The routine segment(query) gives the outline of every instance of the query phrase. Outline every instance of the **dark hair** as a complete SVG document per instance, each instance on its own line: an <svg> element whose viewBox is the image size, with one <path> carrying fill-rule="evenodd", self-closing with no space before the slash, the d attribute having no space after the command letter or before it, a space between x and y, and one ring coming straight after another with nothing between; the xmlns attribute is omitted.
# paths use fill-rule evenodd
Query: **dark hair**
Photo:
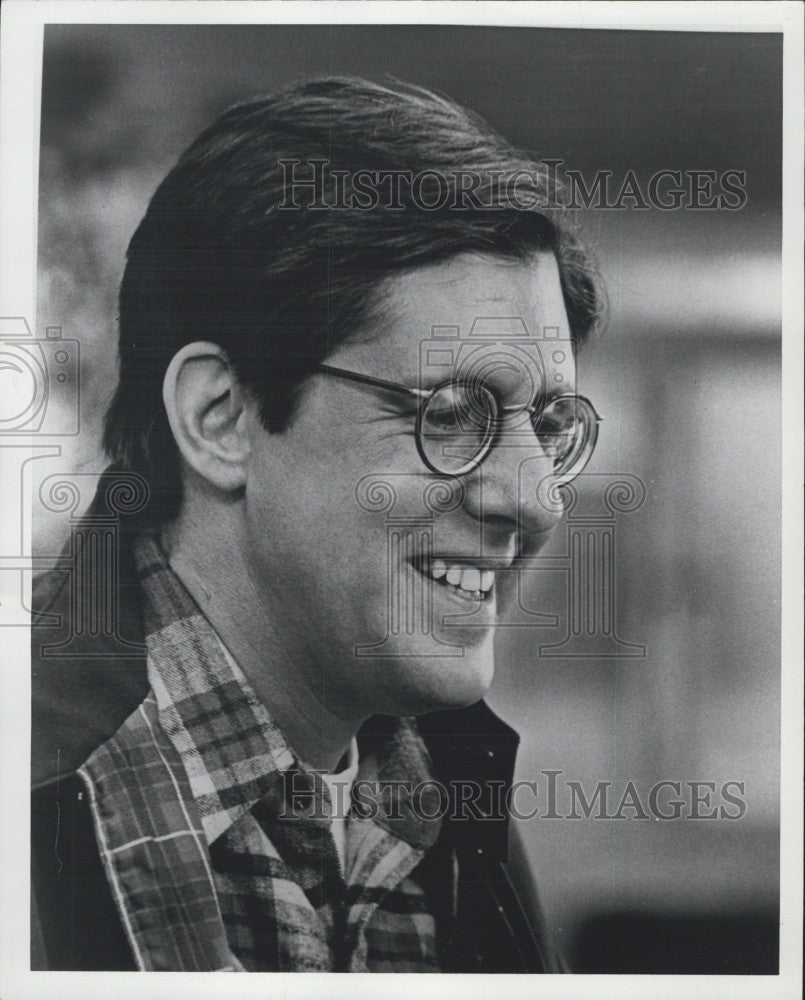
<svg viewBox="0 0 805 1000"><path fill-rule="evenodd" d="M161 397L162 378L171 358L186 343L203 339L221 345L243 386L257 397L266 429L276 433L286 428L300 386L335 344L367 328L382 306L382 283L395 274L473 251L521 261L546 248L556 254L572 334L577 342L585 338L600 312L595 275L562 209L547 206L553 198L545 165L514 148L479 118L447 99L421 88L338 77L308 81L225 111L185 152L157 190L129 246L121 288L119 325L120 383L106 417L104 447L117 466L143 474L151 486L150 520L157 523L174 518L181 503L180 463ZM365 170L427 172L448 194L442 207L433 207L433 191L413 197L411 186L399 185L400 203L365 205L354 178ZM336 180L355 208L317 208L312 195L289 209L288 178L302 176L321 168L327 204L334 205ZM479 178L474 194L459 208L460 170ZM500 178L516 178L515 184L500 184Z"/></svg>

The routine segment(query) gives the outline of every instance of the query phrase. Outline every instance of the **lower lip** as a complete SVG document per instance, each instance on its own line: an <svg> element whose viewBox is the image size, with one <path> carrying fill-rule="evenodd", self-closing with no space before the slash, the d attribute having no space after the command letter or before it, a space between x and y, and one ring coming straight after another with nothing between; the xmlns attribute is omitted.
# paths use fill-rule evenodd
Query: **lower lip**
<svg viewBox="0 0 805 1000"><path fill-rule="evenodd" d="M471 626L490 627L494 622L497 615L497 606L495 584L486 597L481 599L461 595L456 587L438 580L423 572L414 565L409 563L417 574L431 585L434 596L441 595L464 614L466 620L455 621L455 625L450 621L438 622L449 629Z"/></svg>

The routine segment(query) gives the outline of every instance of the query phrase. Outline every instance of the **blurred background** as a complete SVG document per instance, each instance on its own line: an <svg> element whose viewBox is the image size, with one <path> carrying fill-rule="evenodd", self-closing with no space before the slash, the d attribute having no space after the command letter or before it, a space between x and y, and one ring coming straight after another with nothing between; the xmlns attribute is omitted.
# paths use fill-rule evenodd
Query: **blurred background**
<svg viewBox="0 0 805 1000"><path fill-rule="evenodd" d="M651 786L662 780L685 782L714 782L716 807L725 781L743 782L746 812L739 820L658 820L544 819L521 824L527 866L537 879L554 939L577 972L774 972L777 961L779 801L781 37L776 35L504 28L365 26L48 26L45 33L41 131L37 334L54 325L82 345L81 433L62 448L73 470L97 474L104 466L98 447L101 418L116 383L116 294L128 241L158 183L190 140L224 107L305 74L351 73L381 80L387 74L438 89L481 114L512 141L592 176L609 169L617 180L632 169L643 187L658 169L745 171L748 202L739 211L583 210L581 221L607 280L611 313L606 334L580 354L580 386L606 418L591 473L635 476L645 487L645 501L615 518L615 612L619 639L645 648L644 656L541 656L538 647L559 643L567 632L566 535L560 529L541 570L529 574L523 606L558 617L558 625L498 631L498 675L489 701L523 735L517 777L545 784L546 769L581 784L589 798L599 781L613 781L614 811L629 780L645 805ZM37 509L34 548L40 556L56 555L69 529L65 516ZM606 515L598 477L580 482L581 498ZM61 457L34 462L39 479L66 468Z"/></svg>

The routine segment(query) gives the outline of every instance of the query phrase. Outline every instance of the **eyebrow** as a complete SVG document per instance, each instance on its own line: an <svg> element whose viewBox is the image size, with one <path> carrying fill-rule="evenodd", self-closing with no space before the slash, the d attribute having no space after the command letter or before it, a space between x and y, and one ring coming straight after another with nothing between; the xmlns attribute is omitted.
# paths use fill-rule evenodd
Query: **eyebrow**
<svg viewBox="0 0 805 1000"><path fill-rule="evenodd" d="M508 412L514 412L534 406L535 399L541 401L541 405L546 405L554 400L563 396L577 396L577 388L564 385L558 385L554 384L545 388L526 403L508 404L504 402L502 394L484 380L480 379L479 384L492 393L498 401L501 411ZM440 385L453 382L466 383L468 380L452 377L432 380L432 384L423 384L420 389L427 394ZM413 397L422 398L416 390L412 390L406 386Z"/></svg>

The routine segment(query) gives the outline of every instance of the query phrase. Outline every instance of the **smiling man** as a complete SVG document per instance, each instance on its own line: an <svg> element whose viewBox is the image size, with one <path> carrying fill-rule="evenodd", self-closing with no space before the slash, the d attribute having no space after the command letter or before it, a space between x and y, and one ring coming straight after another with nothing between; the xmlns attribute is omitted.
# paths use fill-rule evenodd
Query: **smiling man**
<svg viewBox="0 0 805 1000"><path fill-rule="evenodd" d="M507 799L518 738L482 702L494 676L493 632L516 594L517 559L538 553L559 518L555 487L580 472L595 444L597 416L574 386L573 349L593 327L598 306L592 272L549 188L546 172L457 105L420 89L327 78L228 111L194 142L158 189L130 245L120 296L120 385L107 417L105 443L113 462L88 517L102 516L113 476L146 483L150 502L121 528L119 636L139 645L130 656L112 655L105 634L84 632L79 658L58 659L52 623L72 628L70 560L37 583L34 637L34 812L35 968L273 971L552 971L557 967L538 925L526 918L507 874Z"/></svg>

